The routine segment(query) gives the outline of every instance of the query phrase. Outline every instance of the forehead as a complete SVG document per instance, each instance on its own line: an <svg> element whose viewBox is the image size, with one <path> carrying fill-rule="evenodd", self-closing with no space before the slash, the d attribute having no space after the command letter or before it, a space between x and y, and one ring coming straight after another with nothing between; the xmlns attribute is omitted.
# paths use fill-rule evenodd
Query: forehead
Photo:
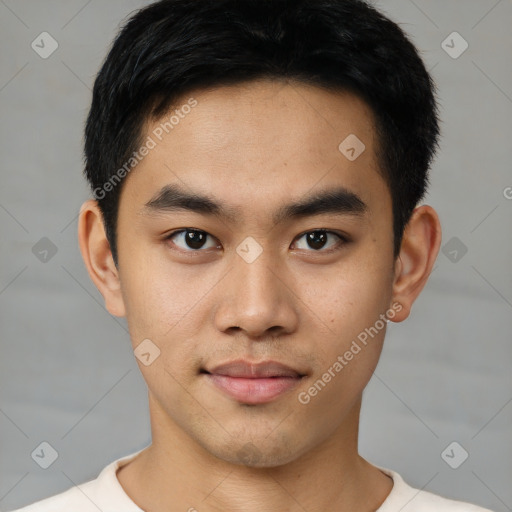
<svg viewBox="0 0 512 512"><path fill-rule="evenodd" d="M324 189L341 186L363 198L371 206L372 194L386 200L387 188L379 172L375 156L376 140L372 110L360 99L349 92L333 92L304 84L265 80L192 92L176 103L170 111L160 119L147 124L142 139L145 143L150 140L152 148L129 175L122 195L129 204L141 208L163 187L169 184L179 184L181 188L219 198L241 213L250 204L252 216L268 211L271 204L303 196L317 187Z"/></svg>

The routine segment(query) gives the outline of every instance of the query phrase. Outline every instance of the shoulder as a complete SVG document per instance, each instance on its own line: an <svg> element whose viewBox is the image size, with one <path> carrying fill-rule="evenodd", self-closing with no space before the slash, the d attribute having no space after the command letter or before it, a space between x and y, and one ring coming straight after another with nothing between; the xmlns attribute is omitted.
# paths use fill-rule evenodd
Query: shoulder
<svg viewBox="0 0 512 512"><path fill-rule="evenodd" d="M15 510L11 512L63 512L67 510L72 510L75 512L98 512L98 507L87 497L94 493L95 480L71 488L61 493L36 502L19 509Z"/></svg>
<svg viewBox="0 0 512 512"><path fill-rule="evenodd" d="M123 464L135 458L143 450L139 450L112 462L105 467L96 478L70 488L63 492L10 512L88 512L117 512L121 510L125 512L143 512L127 495L116 477L116 471Z"/></svg>
<svg viewBox="0 0 512 512"><path fill-rule="evenodd" d="M488 509L467 502L454 500L422 490L418 490L418 493L412 501L410 506L404 507L403 512L456 512L493 512Z"/></svg>
<svg viewBox="0 0 512 512"><path fill-rule="evenodd" d="M414 488L407 484L400 475L396 471L376 466L382 471L393 479L394 484L391 492L377 512L396 512L399 510L402 512L493 512L488 509L466 502L451 499L426 491Z"/></svg>

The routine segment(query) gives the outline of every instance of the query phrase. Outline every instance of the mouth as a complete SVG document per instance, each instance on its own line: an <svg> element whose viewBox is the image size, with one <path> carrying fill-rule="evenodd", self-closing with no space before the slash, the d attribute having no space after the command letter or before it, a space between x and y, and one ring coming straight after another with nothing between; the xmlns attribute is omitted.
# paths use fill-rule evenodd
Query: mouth
<svg viewBox="0 0 512 512"><path fill-rule="evenodd" d="M307 374L275 361L269 361L254 363L242 360L237 360L214 367L210 370L204 369L200 371L214 387L241 403L253 405L267 403L273 400L298 386L307 375Z"/></svg>

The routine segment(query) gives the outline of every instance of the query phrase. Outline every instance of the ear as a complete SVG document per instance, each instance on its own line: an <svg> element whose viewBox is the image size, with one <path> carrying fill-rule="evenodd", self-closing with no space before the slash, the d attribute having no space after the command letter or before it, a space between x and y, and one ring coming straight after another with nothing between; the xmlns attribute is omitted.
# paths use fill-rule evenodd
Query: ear
<svg viewBox="0 0 512 512"><path fill-rule="evenodd" d="M401 304L401 309L394 307L396 314L391 320L395 322L401 322L409 316L412 305L426 284L439 251L441 240L441 228L438 216L434 209L426 204L414 210L405 230L401 245L400 252L395 262L395 269L392 304Z"/></svg>
<svg viewBox="0 0 512 512"><path fill-rule="evenodd" d="M126 313L120 285L119 273L114 263L109 243L106 237L102 213L96 200L89 200L82 204L79 216L78 229L79 244L82 256L90 277L104 298L106 309L114 316L123 317Z"/></svg>

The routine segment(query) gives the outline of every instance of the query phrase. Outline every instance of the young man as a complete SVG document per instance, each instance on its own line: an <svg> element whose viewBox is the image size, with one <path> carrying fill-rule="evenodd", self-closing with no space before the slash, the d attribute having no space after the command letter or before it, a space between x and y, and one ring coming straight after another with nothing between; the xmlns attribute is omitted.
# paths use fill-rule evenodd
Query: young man
<svg viewBox="0 0 512 512"><path fill-rule="evenodd" d="M479 507L411 488L395 471L370 464L358 454L358 428L362 394L378 362L388 321L403 322L427 281L440 247L441 231L437 214L429 205L417 206L425 192L439 134L434 86L417 52L398 26L360 0L165 0L138 11L120 32L95 82L85 141L86 174L95 196L81 207L78 236L85 264L111 315L127 317L132 344L148 390L153 443L144 449L110 463L96 479L25 508L24 512L239 511L378 512L483 511Z"/></svg>

